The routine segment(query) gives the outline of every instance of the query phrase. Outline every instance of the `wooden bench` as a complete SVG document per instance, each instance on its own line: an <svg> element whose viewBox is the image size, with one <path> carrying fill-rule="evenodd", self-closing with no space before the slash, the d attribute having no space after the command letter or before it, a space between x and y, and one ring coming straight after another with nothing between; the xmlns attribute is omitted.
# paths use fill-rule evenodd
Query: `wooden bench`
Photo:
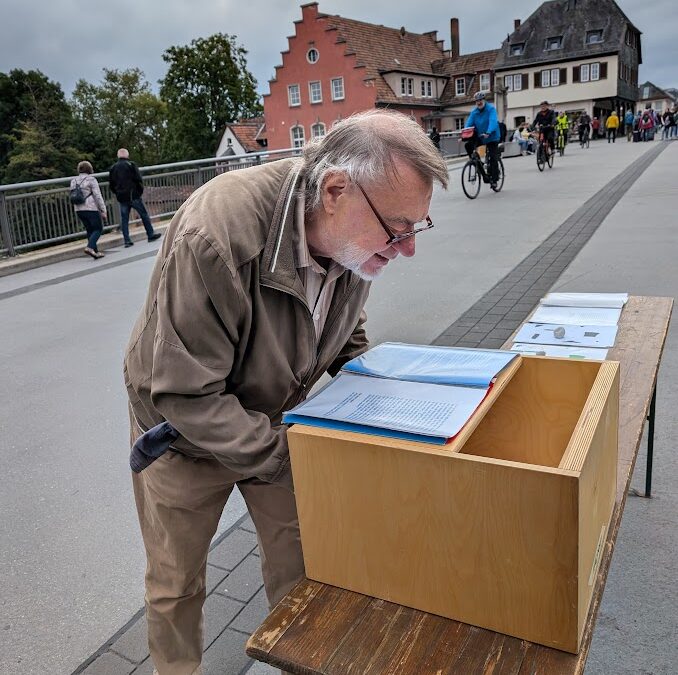
<svg viewBox="0 0 678 675"><path fill-rule="evenodd" d="M247 655L297 675L379 675L389 673L400 675L434 675L489 673L494 675L561 674L583 673L600 604L646 420L650 420L645 497L651 494L652 449L657 375L673 305L673 298L630 297L622 313L615 347L608 353L608 359L620 361L620 394L618 476L616 502L595 586L580 653L575 655L310 580L299 583L275 608L247 643Z"/></svg>

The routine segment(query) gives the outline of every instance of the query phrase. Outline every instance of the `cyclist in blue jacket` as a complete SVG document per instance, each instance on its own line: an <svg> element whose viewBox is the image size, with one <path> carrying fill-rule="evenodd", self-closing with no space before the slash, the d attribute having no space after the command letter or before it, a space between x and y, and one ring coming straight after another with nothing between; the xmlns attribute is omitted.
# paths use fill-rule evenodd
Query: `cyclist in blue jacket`
<svg viewBox="0 0 678 675"><path fill-rule="evenodd" d="M475 128L474 136L464 144L469 158L478 145L486 145L489 158L490 181L493 188L496 184L499 176L498 166L500 133L496 109L494 105L486 101L484 92L479 92L474 95L475 107L471 112L464 126Z"/></svg>

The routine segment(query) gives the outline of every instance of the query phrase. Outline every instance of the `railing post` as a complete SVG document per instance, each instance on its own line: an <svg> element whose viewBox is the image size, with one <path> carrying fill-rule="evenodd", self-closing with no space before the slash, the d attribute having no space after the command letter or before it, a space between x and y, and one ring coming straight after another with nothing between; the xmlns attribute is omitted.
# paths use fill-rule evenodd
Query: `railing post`
<svg viewBox="0 0 678 675"><path fill-rule="evenodd" d="M6 205L5 191L0 191L0 233L4 248L7 250L9 256L16 256L16 252L14 248Z"/></svg>
<svg viewBox="0 0 678 675"><path fill-rule="evenodd" d="M194 180L194 190L197 190L202 184L202 167L198 166L195 173Z"/></svg>

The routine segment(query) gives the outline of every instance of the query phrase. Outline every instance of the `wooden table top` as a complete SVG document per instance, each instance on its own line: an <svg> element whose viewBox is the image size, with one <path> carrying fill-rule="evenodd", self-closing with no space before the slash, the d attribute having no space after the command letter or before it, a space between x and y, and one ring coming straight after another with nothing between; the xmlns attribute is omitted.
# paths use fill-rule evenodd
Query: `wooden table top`
<svg viewBox="0 0 678 675"><path fill-rule="evenodd" d="M302 581L279 603L247 643L247 655L297 675L440 675L486 673L494 675L573 674L583 673L637 455L654 390L673 305L673 298L631 296L622 312L615 347L608 352L608 359L620 361L620 400L617 496L579 653L575 655L310 580Z"/></svg>

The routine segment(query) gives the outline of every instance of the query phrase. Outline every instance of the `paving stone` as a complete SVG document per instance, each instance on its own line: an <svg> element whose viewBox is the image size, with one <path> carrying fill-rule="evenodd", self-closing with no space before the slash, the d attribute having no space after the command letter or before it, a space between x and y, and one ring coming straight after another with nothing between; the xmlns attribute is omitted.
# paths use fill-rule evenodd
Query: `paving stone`
<svg viewBox="0 0 678 675"><path fill-rule="evenodd" d="M257 592L263 585L260 559L256 556L250 555L228 575L224 581L217 587L216 592L247 603Z"/></svg>
<svg viewBox="0 0 678 675"><path fill-rule="evenodd" d="M150 657L143 662L133 671L132 675L153 675L153 671L154 667L152 661Z"/></svg>
<svg viewBox="0 0 678 675"><path fill-rule="evenodd" d="M129 675L134 670L136 666L115 653L109 651L104 653L85 669L81 675Z"/></svg>
<svg viewBox="0 0 678 675"><path fill-rule="evenodd" d="M112 650L136 664L138 664L148 657L149 653L147 638L147 625L145 615L143 615L130 627L118 639L111 647Z"/></svg>
<svg viewBox="0 0 678 675"><path fill-rule="evenodd" d="M246 671L246 675L279 675L280 671L274 667L260 661L255 661L251 667Z"/></svg>
<svg viewBox="0 0 678 675"><path fill-rule="evenodd" d="M247 635L226 629L215 641L203 655L203 675L238 675L251 661L244 651L247 639Z"/></svg>
<svg viewBox="0 0 678 675"><path fill-rule="evenodd" d="M207 597L204 607L205 624L204 649L208 648L225 628L229 625L234 618L243 608L245 604L215 593Z"/></svg>
<svg viewBox="0 0 678 675"><path fill-rule="evenodd" d="M263 587L245 607L228 627L251 635L260 625L269 613L268 602Z"/></svg>
<svg viewBox="0 0 678 675"><path fill-rule="evenodd" d="M207 567L206 591L208 595L213 592L216 587L225 579L228 574L228 571L218 567L208 564Z"/></svg>
<svg viewBox="0 0 678 675"><path fill-rule="evenodd" d="M230 571L234 569L254 548L257 544L256 535L250 532L240 529L235 529L208 554L208 563Z"/></svg>

